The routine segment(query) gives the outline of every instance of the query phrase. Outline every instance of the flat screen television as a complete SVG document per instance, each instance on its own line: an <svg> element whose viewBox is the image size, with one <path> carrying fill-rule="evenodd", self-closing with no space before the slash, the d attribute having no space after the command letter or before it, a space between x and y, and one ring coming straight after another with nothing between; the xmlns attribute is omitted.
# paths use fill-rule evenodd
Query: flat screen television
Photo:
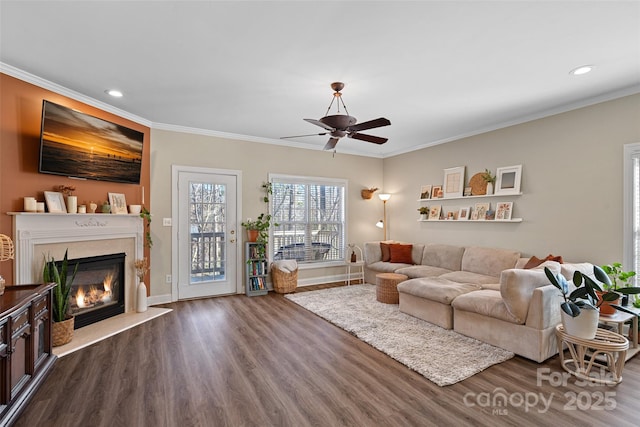
<svg viewBox="0 0 640 427"><path fill-rule="evenodd" d="M39 172L86 179L136 184L140 183L144 133L44 100L43 102L40 147Z"/></svg>

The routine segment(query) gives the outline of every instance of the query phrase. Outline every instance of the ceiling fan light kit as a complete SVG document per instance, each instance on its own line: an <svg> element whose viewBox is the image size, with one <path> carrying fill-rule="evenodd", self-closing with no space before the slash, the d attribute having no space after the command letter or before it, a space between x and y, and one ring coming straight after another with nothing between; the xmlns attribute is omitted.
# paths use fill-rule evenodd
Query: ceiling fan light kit
<svg viewBox="0 0 640 427"><path fill-rule="evenodd" d="M318 120L314 119L303 119L328 131L326 132L314 134L283 137L281 138L292 138L310 136L325 135L329 133L330 137L323 150L334 150L340 138L345 136L355 139L377 144L384 144L389 139L361 133L358 131L391 125L391 122L385 118L380 118L357 124L357 119L349 114L347 109L342 99L342 95L340 91L344 88L344 83L340 82L333 82L330 87L334 90L333 97L327 111L326 115ZM330 110L336 98L337 112L339 114L329 115ZM341 104L346 114L340 114L340 105Z"/></svg>

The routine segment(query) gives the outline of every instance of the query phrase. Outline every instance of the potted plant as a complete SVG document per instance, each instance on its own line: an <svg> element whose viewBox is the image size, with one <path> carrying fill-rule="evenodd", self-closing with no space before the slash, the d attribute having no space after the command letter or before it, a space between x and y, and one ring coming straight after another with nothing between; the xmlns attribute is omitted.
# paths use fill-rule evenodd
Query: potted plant
<svg viewBox="0 0 640 427"><path fill-rule="evenodd" d="M583 280L583 275L577 270L573 277L573 282L576 287L572 292L569 292L569 282L560 274L555 275L548 267L544 267L544 271L550 283L561 291L564 301L561 305L562 324L567 334L585 339L592 339L595 337L598 325L599 313L596 302L597 298L594 287L592 285L591 281Z"/></svg>
<svg viewBox="0 0 640 427"><path fill-rule="evenodd" d="M487 182L486 193L484 194L488 195L492 195L493 194L493 190L496 178L494 174L493 176L491 171L485 168L485 172L481 175L484 181Z"/></svg>
<svg viewBox="0 0 640 427"><path fill-rule="evenodd" d="M262 245L258 245L258 256L264 258L269 236L269 229L271 225L272 216L267 213L261 213L255 221L250 218L240 224L247 230L247 237L249 242L255 242L262 243ZM262 200L268 207L269 197L272 193L272 183L268 182L262 183L262 188L265 192ZM275 223L273 224L276 226L279 224Z"/></svg>
<svg viewBox="0 0 640 427"><path fill-rule="evenodd" d="M53 290L52 306L53 316L53 339L52 346L59 346L68 343L73 337L74 323L74 319L69 310L69 300L71 287L76 275L78 267L77 262L70 277L69 275L68 251L65 251L64 257L60 264L60 269L52 256L50 259L45 258L43 273L43 279L44 283L55 283Z"/></svg>
<svg viewBox="0 0 640 427"><path fill-rule="evenodd" d="M628 305L628 295L636 293L637 288L633 287L631 283L632 278L636 275L636 271L623 271L621 263L615 262L601 267L610 279L609 283L603 283L603 303L601 307L601 314L612 314L615 312L615 308L610 306L613 304L618 304L618 300L622 295L622 305L624 306ZM604 297L607 294L616 294L611 296ZM615 298L612 301L610 298ZM618 298L613 297L617 296Z"/></svg>
<svg viewBox="0 0 640 427"><path fill-rule="evenodd" d="M417 209L421 216L420 220L426 220L428 219L429 209L428 207L421 207Z"/></svg>

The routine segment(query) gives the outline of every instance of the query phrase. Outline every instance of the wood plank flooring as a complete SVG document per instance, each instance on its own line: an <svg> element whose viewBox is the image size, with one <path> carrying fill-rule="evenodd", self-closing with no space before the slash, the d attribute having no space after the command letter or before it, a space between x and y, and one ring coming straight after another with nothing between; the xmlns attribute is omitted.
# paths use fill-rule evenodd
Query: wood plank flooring
<svg viewBox="0 0 640 427"><path fill-rule="evenodd" d="M558 357L539 364L517 356L452 386L440 387L347 333L284 298L272 292L262 297L233 296L195 300L168 304L172 312L60 359L15 425L19 427L48 426L154 426L452 426L475 425L491 426L590 425L636 426L640 413L640 357L632 358L625 366L622 383L615 387L579 384L575 378L568 378L562 383ZM547 369L556 384L544 379L537 384L538 368ZM507 403L492 402L502 395ZM541 398L551 402L547 410Z"/></svg>

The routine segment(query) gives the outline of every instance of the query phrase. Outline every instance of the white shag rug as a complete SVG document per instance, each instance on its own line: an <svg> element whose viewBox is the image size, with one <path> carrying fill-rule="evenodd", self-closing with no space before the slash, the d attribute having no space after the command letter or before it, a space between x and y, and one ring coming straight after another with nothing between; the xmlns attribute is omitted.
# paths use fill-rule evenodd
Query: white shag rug
<svg viewBox="0 0 640 427"><path fill-rule="evenodd" d="M512 358L514 353L440 327L401 312L398 305L381 303L376 300L375 285L361 284L284 295L286 298L347 331L440 386L450 385L463 380L491 366Z"/></svg>

